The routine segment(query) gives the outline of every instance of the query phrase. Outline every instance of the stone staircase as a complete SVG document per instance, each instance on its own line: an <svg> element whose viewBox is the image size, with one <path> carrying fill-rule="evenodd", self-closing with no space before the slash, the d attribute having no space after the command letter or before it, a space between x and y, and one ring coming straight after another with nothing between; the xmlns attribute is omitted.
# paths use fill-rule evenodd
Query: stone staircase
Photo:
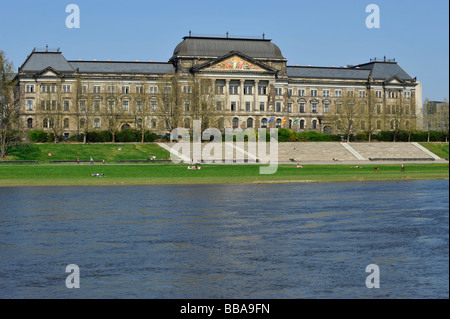
<svg viewBox="0 0 450 319"><path fill-rule="evenodd" d="M396 142L378 142L366 143L362 142L354 143L324 142L288 142L284 143L278 143L278 163L293 163L336 162L334 163L345 162L376 161L432 161L439 158L433 154L423 150L414 143ZM255 163L257 159L264 161L259 155L258 150L258 143L246 143L242 145L234 143L223 143L219 146L222 151L222 156L215 158L215 162L223 162L226 158L229 163L242 163L251 162ZM212 147L212 143L201 143L201 151L194 152L193 144L190 145L190 155L183 158L185 162L190 162L190 158L202 158L204 161L204 155L207 149ZM270 143L265 143L267 157L270 153ZM172 147L176 143L165 143L165 147Z"/></svg>
<svg viewBox="0 0 450 319"><path fill-rule="evenodd" d="M367 159L374 160L433 160L434 158L419 148L413 143L399 142L375 142L371 143L350 143L351 147L356 151L362 156Z"/></svg>

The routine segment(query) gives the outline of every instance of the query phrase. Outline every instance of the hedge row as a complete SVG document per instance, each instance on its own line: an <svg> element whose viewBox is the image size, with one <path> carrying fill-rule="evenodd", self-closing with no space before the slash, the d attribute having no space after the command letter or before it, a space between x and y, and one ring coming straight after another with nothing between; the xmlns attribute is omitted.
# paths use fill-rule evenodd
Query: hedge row
<svg viewBox="0 0 450 319"><path fill-rule="evenodd" d="M130 129L126 129L128 130L123 130L116 133L115 140L117 142L142 142L142 134L140 130ZM87 133L86 141L92 143L112 142L112 134L108 131L93 131ZM29 131L29 137L31 142L39 143L52 142L54 141L54 134L50 133L40 130ZM63 136L58 137L60 141L65 140L77 142L83 142L84 138L84 133L79 135L72 135L69 139L65 139ZM144 135L144 142L153 142L158 139L158 136L152 132L146 131Z"/></svg>

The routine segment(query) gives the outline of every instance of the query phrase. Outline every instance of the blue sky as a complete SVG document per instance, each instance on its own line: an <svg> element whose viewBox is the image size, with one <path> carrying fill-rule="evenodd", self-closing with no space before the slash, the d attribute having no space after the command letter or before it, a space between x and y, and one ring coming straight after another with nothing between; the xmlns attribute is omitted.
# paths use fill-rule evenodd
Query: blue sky
<svg viewBox="0 0 450 319"><path fill-rule="evenodd" d="M423 83L423 96L433 100L441 100L449 97L449 5L447 0L342 0L214 1L193 0L152 1L130 0L126 1L82 0L25 0L10 1L0 0L0 48L14 64L16 69L21 65L34 47L43 48L48 44L50 48L60 48L67 59L132 61L136 60L166 62L171 56L175 47L191 29L194 34L223 35L228 31L232 35L259 36L263 33L279 46L289 65L342 66L367 62L374 57L394 58L405 71ZM377 4L380 9L380 29L368 29L364 23L368 14L365 10L368 4ZM80 7L80 29L67 29L65 22L68 15L65 11L66 6L72 3Z"/></svg>

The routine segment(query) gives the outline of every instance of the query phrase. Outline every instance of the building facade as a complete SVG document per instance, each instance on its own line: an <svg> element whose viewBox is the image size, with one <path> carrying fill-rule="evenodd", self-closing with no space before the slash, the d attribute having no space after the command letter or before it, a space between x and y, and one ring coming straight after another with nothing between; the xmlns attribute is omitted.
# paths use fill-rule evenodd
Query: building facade
<svg viewBox="0 0 450 319"><path fill-rule="evenodd" d="M299 131L313 130L328 133L344 133L345 120L351 112L352 133L397 129L421 129L423 124L421 83L404 71L395 61L383 59L353 66L337 67L289 66L280 49L269 38L253 39L186 36L176 47L168 62L132 62L67 60L59 50L34 50L18 70L16 95L20 108L20 126L25 133L30 130L48 130L59 136L68 137L94 130L109 130L113 132L121 129L134 128L153 131L162 134L170 132L174 127L192 127L192 120L200 119L212 126L220 128L248 128L281 127Z"/></svg>

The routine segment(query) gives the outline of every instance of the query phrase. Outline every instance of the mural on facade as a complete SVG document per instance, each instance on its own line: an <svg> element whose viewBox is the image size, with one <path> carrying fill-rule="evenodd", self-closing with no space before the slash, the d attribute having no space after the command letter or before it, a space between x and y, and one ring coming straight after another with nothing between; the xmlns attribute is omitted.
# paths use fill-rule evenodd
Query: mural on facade
<svg viewBox="0 0 450 319"><path fill-rule="evenodd" d="M235 56L216 64L208 68L208 69L233 70L242 70L261 71L265 71L262 68L244 60L236 56Z"/></svg>

